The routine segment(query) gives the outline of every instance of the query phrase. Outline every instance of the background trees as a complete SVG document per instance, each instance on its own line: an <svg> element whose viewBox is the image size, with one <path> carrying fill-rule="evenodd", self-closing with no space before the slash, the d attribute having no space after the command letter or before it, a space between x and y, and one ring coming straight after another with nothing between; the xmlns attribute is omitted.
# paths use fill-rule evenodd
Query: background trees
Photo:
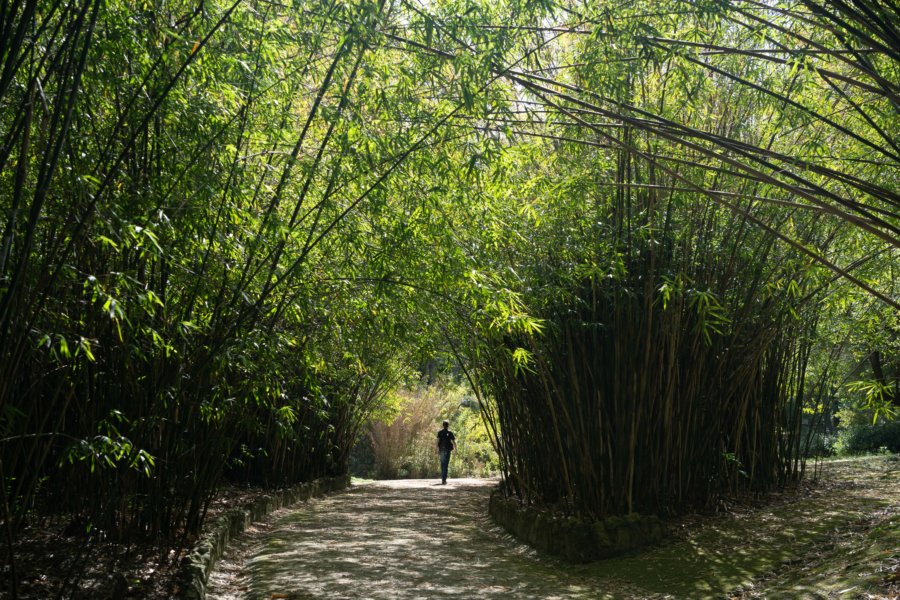
<svg viewBox="0 0 900 600"><path fill-rule="evenodd" d="M767 487L802 473L805 412L824 416L823 404L847 389L888 415L897 405L897 189L898 23L893 5L875 0L853 3L627 3L337 1L278 4L265 1L131 2L5 0L0 13L0 455L8 540L35 510L77 517L106 536L141 532L169 542L198 531L209 498L223 477L275 486L345 470L349 448L383 397L424 356L441 349L459 360L476 389L512 489L527 501L560 504L588 513L664 510L711 502L723 491Z"/></svg>
<svg viewBox="0 0 900 600"><path fill-rule="evenodd" d="M398 390L391 410L380 419L372 422L354 450L351 460L351 473L364 477L383 479L412 478L438 478L440 474L436 448L436 433L440 430L442 420L447 419L451 422L450 428L455 434L457 447L452 456L451 477L488 477L497 475L498 465L489 434L479 414L480 410L467 385L452 384L449 379Z"/></svg>

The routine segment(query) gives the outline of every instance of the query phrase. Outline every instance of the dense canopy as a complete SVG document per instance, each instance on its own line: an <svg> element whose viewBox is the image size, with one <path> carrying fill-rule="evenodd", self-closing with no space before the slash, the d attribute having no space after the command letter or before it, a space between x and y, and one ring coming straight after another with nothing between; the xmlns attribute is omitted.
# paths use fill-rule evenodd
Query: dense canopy
<svg viewBox="0 0 900 600"><path fill-rule="evenodd" d="M876 419L896 415L900 397L900 8L888 0L637 0L598 3L556 0L0 0L0 465L3 517L9 540L37 513L76 517L115 538L140 533L175 541L198 532L211 496L224 479L276 487L346 470L350 450L369 420L384 412L386 395L436 356L445 357L473 386L499 455L508 491L525 501L596 516L633 512L671 513L712 502L723 493L769 488L801 476L812 433L842 397L868 402Z"/></svg>

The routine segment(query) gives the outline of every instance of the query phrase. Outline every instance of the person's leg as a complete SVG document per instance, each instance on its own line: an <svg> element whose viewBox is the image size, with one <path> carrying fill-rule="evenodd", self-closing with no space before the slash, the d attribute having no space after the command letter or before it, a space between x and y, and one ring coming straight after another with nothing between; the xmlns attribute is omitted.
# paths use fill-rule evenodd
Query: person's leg
<svg viewBox="0 0 900 600"><path fill-rule="evenodd" d="M441 475L442 483L446 483L446 481L448 474L448 469L450 454L450 452L445 451L441 451L440 455Z"/></svg>

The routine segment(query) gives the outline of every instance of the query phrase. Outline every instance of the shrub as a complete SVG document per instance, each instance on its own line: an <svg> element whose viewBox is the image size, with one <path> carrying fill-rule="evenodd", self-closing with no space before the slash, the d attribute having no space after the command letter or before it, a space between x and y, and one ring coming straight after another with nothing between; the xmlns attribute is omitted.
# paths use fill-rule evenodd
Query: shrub
<svg viewBox="0 0 900 600"><path fill-rule="evenodd" d="M451 430L456 434L457 450L451 459L451 474L455 477L483 477L498 474L498 461L480 416L478 405L469 395L469 390L463 385L439 384L398 391L399 405L398 412L390 422L372 422L363 440L358 443L351 461L351 471L354 475L382 479L405 478L431 478L440 476L435 437L443 419L451 420Z"/></svg>
<svg viewBox="0 0 900 600"><path fill-rule="evenodd" d="M420 469L413 464L414 447L417 441L426 431L431 429L434 422L439 419L443 401L439 388L433 387L423 387L416 390L402 390L397 393L399 400L399 413L389 422L374 422L369 426L368 435L374 458L374 471L371 476L381 479L391 479L416 476Z"/></svg>
<svg viewBox="0 0 900 600"><path fill-rule="evenodd" d="M839 434L835 447L836 453L840 455L851 455L889 451L893 453L900 453L900 421L884 422L874 424L852 423Z"/></svg>
<svg viewBox="0 0 900 600"><path fill-rule="evenodd" d="M825 431L817 431L804 438L802 449L802 454L804 458L827 457L833 456L836 452L836 445L839 439L839 434Z"/></svg>

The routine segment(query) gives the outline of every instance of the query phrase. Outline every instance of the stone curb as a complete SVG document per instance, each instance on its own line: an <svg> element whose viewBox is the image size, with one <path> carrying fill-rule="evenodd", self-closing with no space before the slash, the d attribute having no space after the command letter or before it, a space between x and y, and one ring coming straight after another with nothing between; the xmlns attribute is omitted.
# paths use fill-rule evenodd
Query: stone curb
<svg viewBox="0 0 900 600"><path fill-rule="evenodd" d="M216 519L214 523L202 536L185 560L183 571L186 586L182 595L183 600L205 600L208 578L215 564L222 556L229 542L242 532L250 525L277 509L332 492L347 489L350 485L350 475L322 478L295 486L289 489L262 496L246 509L237 508L230 510Z"/></svg>
<svg viewBox="0 0 900 600"><path fill-rule="evenodd" d="M523 506L515 498L508 498L499 490L495 490L490 497L489 513L497 523L518 539L543 552L574 563L586 563L623 554L663 539L665 532L664 526L657 516L640 515L635 513L619 517L611 517L595 522L569 517L560 516Z"/></svg>

